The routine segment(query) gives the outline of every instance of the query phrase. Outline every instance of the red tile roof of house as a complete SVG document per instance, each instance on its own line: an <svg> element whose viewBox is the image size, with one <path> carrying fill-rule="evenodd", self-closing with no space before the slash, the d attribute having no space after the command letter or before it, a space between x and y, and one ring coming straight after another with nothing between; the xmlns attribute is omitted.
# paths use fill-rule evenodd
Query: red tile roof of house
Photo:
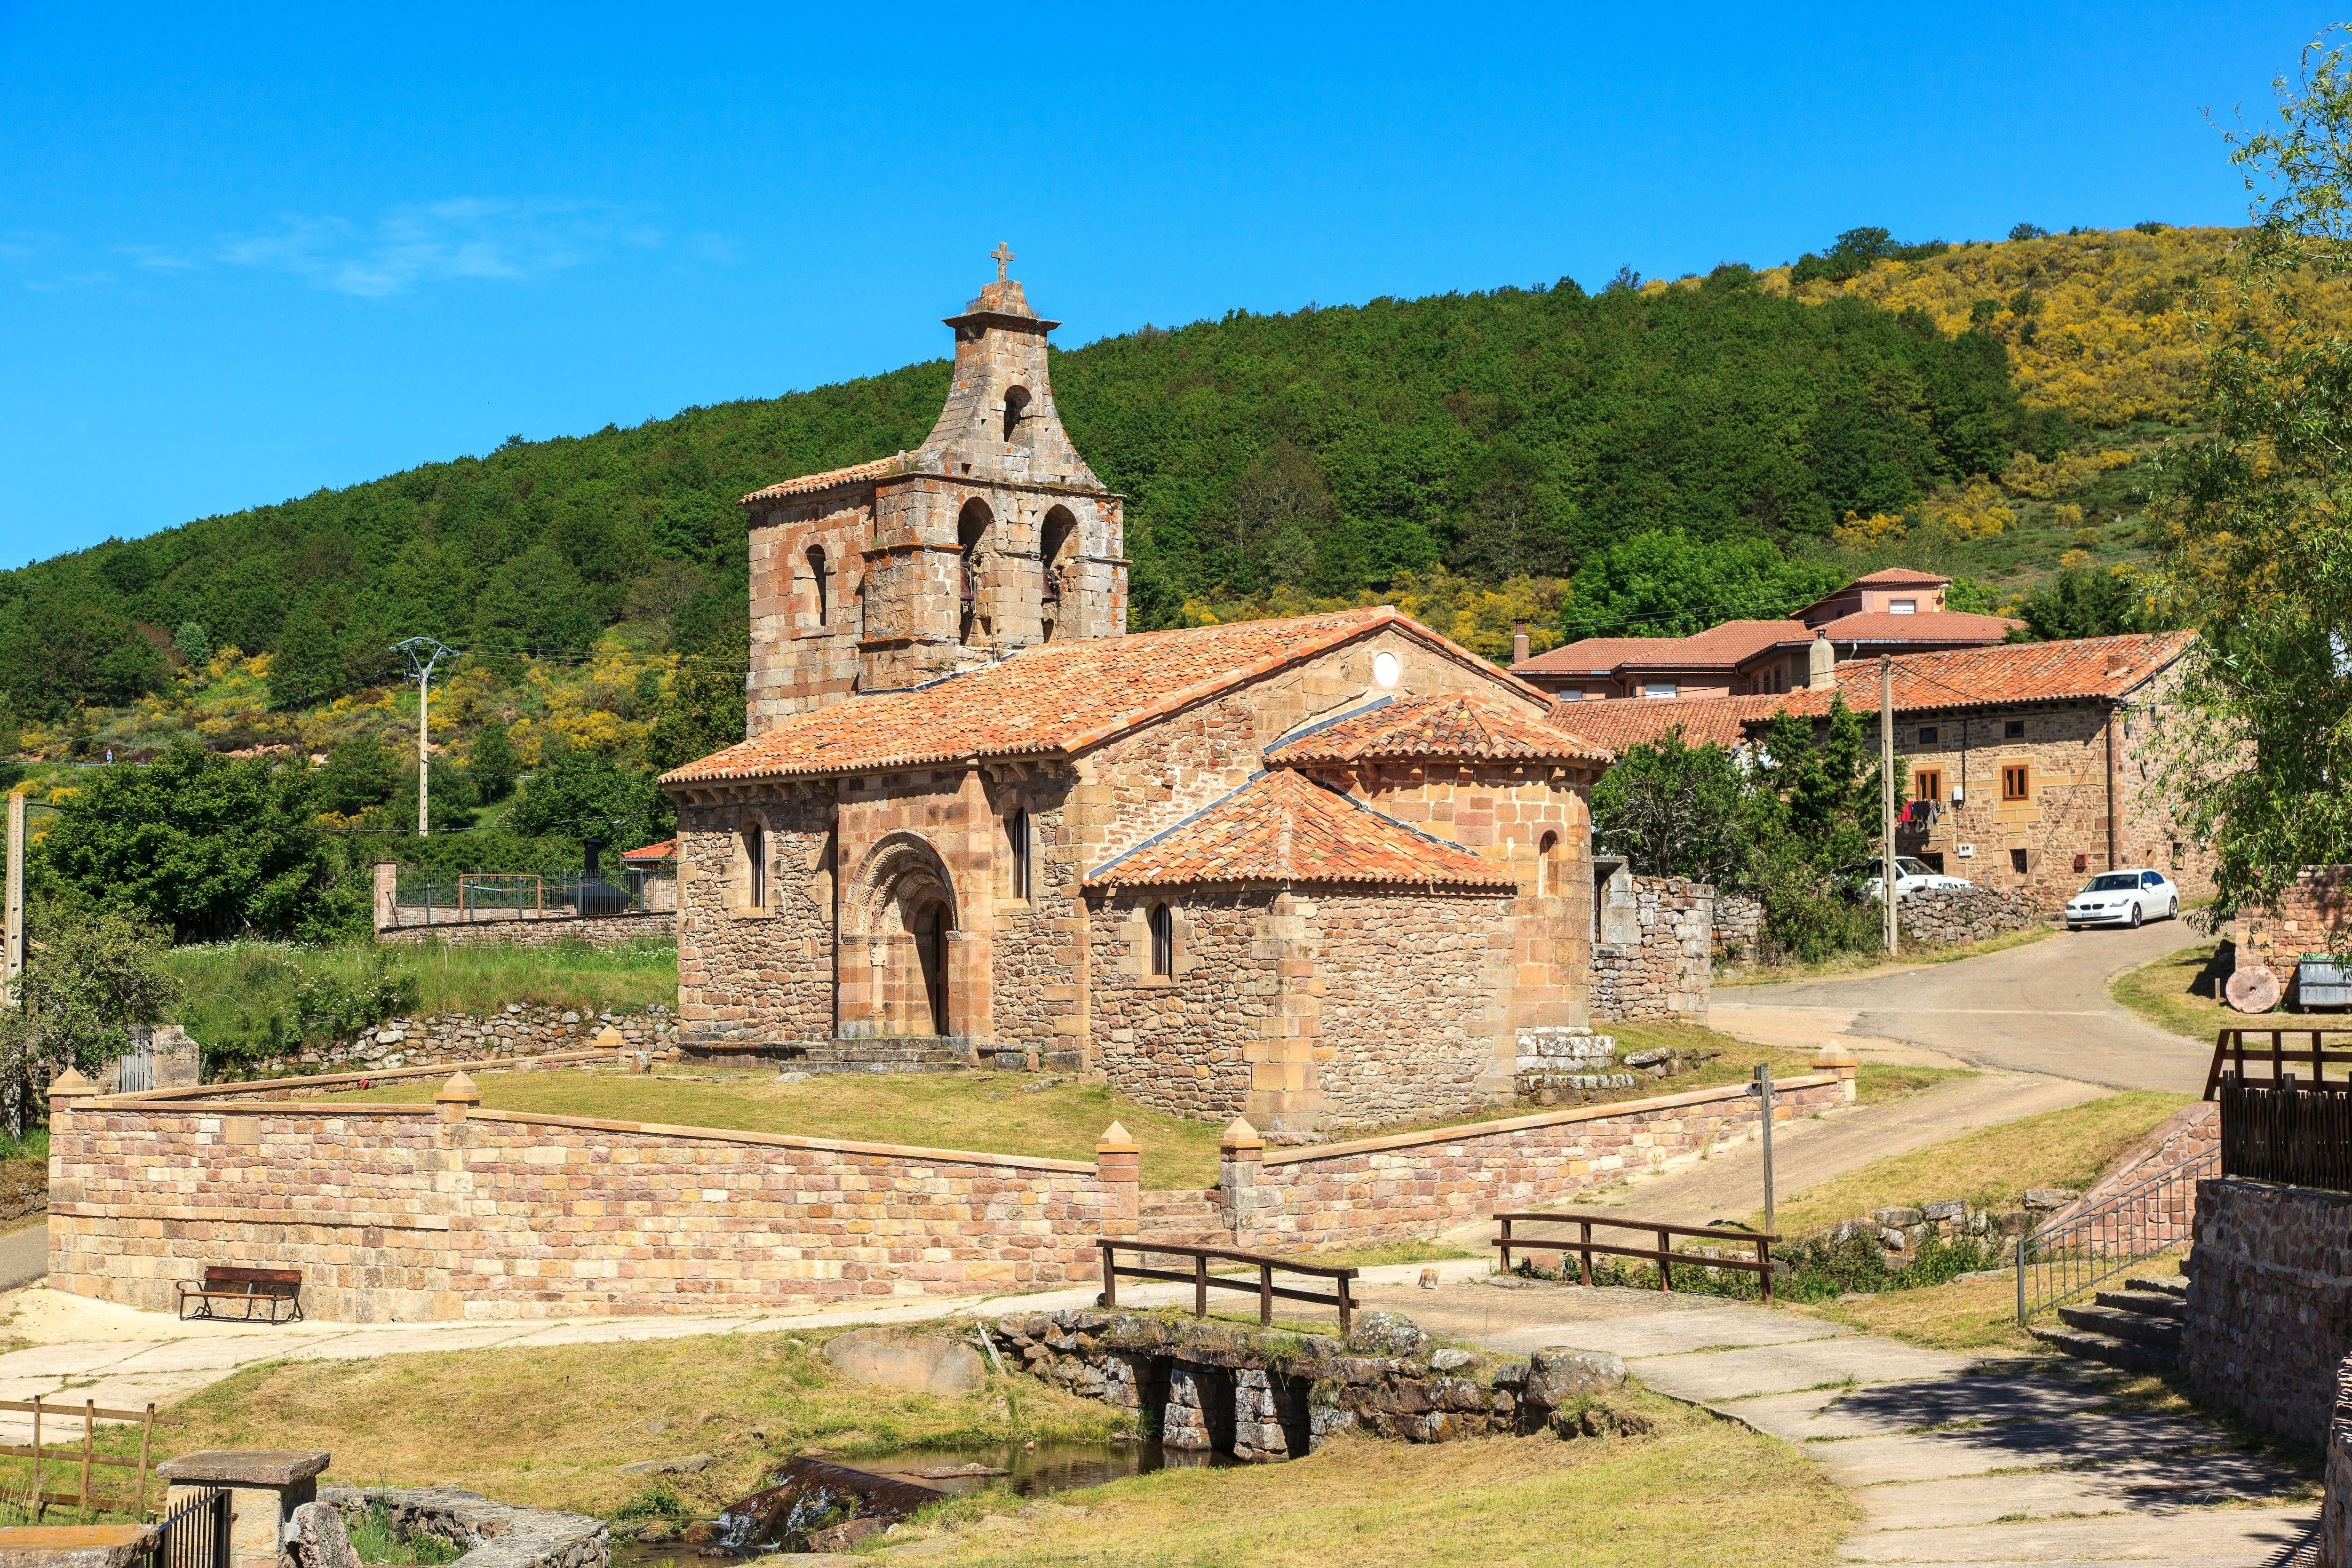
<svg viewBox="0 0 2352 1568"><path fill-rule="evenodd" d="M1661 646L1677 644L1683 639L1600 637L1567 644L1511 666L1514 674L1586 675L1609 675L1627 658Z"/></svg>
<svg viewBox="0 0 2352 1568"><path fill-rule="evenodd" d="M1822 625L1833 642L1874 644L1977 642L1990 644L2004 641L2011 630L2025 623L1996 616L1945 611L1906 614L1881 611L1852 614Z"/></svg>
<svg viewBox="0 0 2352 1568"><path fill-rule="evenodd" d="M741 498L740 504L809 493L919 471L919 455L901 452L892 457L799 477L753 492Z"/></svg>
<svg viewBox="0 0 2352 1568"><path fill-rule="evenodd" d="M911 689L856 696L783 721L767 733L664 774L664 784L838 773L988 757L1071 754L1287 665L1387 628L1394 627L1458 663L1541 700L1549 695L1517 680L1389 605L1334 613L1049 644L1023 650L1002 661Z"/></svg>
<svg viewBox="0 0 2352 1568"><path fill-rule="evenodd" d="M1258 776L1240 789L1094 870L1086 879L1089 887L1251 882L1340 883L1515 887L1517 879L1509 867L1416 830L1286 769Z"/></svg>
<svg viewBox="0 0 2352 1568"><path fill-rule="evenodd" d="M675 857L677 842L673 838L622 852L621 859L625 862L656 862Z"/></svg>
<svg viewBox="0 0 2352 1568"><path fill-rule="evenodd" d="M1591 638L1554 649L1511 667L1517 674L1607 674L1621 670L1732 669L1777 646L1804 646L1812 634L1801 624L1787 619L1729 621L1686 637Z"/></svg>
<svg viewBox="0 0 2352 1568"><path fill-rule="evenodd" d="M1470 693L1454 693L1418 699L1388 700L1316 727L1267 751L1267 762L1284 765L1403 758L1449 758L1475 761L1607 763L1611 753L1535 717Z"/></svg>
<svg viewBox="0 0 2352 1568"><path fill-rule="evenodd" d="M1751 718L1769 718L1787 699L1778 694L1716 698L1564 700L1556 704L1548 720L1552 727L1571 732L1619 753L1634 745L1654 743L1671 731L1681 729L1685 744L1736 747L1745 740L1744 723Z"/></svg>
<svg viewBox="0 0 2352 1568"><path fill-rule="evenodd" d="M1853 580L1847 586L1948 585L1952 579L1938 574L1901 568L1890 568L1870 574Z"/></svg>
<svg viewBox="0 0 2352 1568"><path fill-rule="evenodd" d="M2055 642L2009 644L1894 657L1895 706L1898 714L1951 711L2060 700L2120 700L2176 662L2197 637L2190 630ZM1556 703L1548 722L1616 751L1655 741L1679 726L1686 744L1739 745L1753 729L1783 711L1814 718L1829 712L1833 693L1805 689L1784 694L1668 700L1628 699ZM1878 660L1874 658L1839 662L1833 673L1848 707L1868 713L1877 710L1879 691Z"/></svg>

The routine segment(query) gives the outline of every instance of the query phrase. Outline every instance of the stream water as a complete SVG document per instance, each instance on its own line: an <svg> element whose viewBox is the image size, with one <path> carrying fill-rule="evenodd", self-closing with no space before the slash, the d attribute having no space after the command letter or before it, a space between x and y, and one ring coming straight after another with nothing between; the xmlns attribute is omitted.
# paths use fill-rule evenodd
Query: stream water
<svg viewBox="0 0 2352 1568"><path fill-rule="evenodd" d="M1223 1467L1237 1463L1229 1454L1163 1449L1155 1438L1125 1443L1046 1443L1023 1447L903 1450L845 1463L803 1458L783 1461L770 1474L771 1486L732 1504L704 1528L689 1526L687 1532L703 1539L642 1542L633 1526L616 1526L611 1558L617 1568L646 1568L802 1549L805 1533L854 1511L858 1517L900 1519L942 1496L964 1496L999 1489L1024 1497L1041 1497L1169 1468Z"/></svg>

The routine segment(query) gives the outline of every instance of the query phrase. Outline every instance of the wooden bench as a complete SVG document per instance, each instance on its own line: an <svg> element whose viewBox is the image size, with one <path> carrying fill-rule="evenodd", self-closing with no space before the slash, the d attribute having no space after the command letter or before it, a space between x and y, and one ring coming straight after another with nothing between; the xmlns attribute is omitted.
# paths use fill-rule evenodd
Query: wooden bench
<svg viewBox="0 0 2352 1568"><path fill-rule="evenodd" d="M257 1304L268 1307L268 1321L273 1324L303 1320L299 1298L301 1273L298 1270L211 1266L205 1268L200 1287L182 1283L178 1288L179 1316L184 1320L191 1316L190 1302L197 1303L193 1316L208 1319L225 1315L215 1311L215 1301L242 1303L244 1321L253 1321ZM290 1316L281 1315L285 1309L290 1309Z"/></svg>

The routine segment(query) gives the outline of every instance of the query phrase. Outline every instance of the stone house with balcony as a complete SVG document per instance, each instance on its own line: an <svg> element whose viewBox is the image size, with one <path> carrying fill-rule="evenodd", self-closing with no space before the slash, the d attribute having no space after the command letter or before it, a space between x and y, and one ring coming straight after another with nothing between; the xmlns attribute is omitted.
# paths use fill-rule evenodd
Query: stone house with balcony
<svg viewBox="0 0 2352 1568"><path fill-rule="evenodd" d="M779 484L744 499L751 516L752 646L746 742L664 775L677 807L681 1026L688 1044L862 1068L1039 1062L1100 1073L1147 1103L1289 1136L1508 1096L1526 1033L1588 1024L1592 891L1588 790L1609 753L1547 722L1550 699L1389 607L1128 636L1120 505L1072 447L1054 412L1042 321L1002 278L957 318L953 389L936 428L916 452Z"/></svg>

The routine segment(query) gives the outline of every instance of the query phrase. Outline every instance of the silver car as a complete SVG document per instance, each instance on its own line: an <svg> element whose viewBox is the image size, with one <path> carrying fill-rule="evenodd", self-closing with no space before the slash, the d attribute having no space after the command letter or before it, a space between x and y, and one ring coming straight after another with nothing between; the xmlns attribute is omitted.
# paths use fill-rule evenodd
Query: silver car
<svg viewBox="0 0 2352 1568"><path fill-rule="evenodd" d="M2136 929L2147 920L2178 918L2179 907L2179 889L2162 873L2152 869L2123 869L2099 874L2068 901L2063 913L2069 931L2101 925L2119 925Z"/></svg>

